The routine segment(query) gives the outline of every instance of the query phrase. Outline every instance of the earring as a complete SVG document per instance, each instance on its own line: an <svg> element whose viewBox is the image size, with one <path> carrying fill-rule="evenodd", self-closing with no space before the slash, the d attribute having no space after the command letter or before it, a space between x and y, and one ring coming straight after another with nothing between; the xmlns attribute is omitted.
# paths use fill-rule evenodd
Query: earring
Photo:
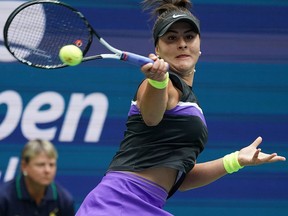
<svg viewBox="0 0 288 216"><path fill-rule="evenodd" d="M23 175L26 176L28 175L27 172L23 171Z"/></svg>
<svg viewBox="0 0 288 216"><path fill-rule="evenodd" d="M201 53L203 52L199 51L199 55L203 54Z"/></svg>

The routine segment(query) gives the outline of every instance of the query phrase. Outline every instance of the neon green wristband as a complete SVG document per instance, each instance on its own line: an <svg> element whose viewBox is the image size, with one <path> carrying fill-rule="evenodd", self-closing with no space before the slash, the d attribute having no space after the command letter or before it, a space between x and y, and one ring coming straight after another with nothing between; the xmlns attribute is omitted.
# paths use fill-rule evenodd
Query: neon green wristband
<svg viewBox="0 0 288 216"><path fill-rule="evenodd" d="M169 74L167 71L165 80L161 81L151 80L153 79L148 79L149 84L155 88L158 89L163 89L167 87L169 82Z"/></svg>
<svg viewBox="0 0 288 216"><path fill-rule="evenodd" d="M225 156L224 156L223 160L223 164L226 171L226 172L230 174L236 172L240 169L244 167L245 166L241 166L238 161L238 157L239 151L236 151L236 152L229 154Z"/></svg>

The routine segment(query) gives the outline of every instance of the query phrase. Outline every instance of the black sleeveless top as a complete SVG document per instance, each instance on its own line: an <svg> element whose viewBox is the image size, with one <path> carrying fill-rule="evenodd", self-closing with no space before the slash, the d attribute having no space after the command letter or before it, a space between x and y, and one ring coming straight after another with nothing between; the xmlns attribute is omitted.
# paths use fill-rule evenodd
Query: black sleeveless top
<svg viewBox="0 0 288 216"><path fill-rule="evenodd" d="M115 170L122 171L139 171L153 167L166 167L173 168L184 174L188 173L194 166L199 153L203 150L208 138L208 132L204 115L192 90L182 79L175 74L170 72L169 76L174 86L182 92L182 96L179 102L175 108L166 111L162 120L157 126L147 126L142 119L141 112L137 107L136 94L132 102L128 116L124 138L121 143L120 148L114 157L107 171Z"/></svg>

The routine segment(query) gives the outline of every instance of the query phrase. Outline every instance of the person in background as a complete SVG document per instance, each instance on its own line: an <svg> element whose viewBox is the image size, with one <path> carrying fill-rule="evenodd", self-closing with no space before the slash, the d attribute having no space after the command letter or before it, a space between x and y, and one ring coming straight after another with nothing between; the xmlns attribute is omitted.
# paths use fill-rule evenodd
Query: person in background
<svg viewBox="0 0 288 216"><path fill-rule="evenodd" d="M146 64L140 68L146 78L139 85L131 104L128 115L124 137L101 182L88 194L77 212L75 216L171 216L171 214L163 209L167 199L177 190L183 191L207 185L229 173L233 173L246 166L251 166L280 161L285 161L285 157L279 156L275 153L265 153L258 147L262 141L261 137L256 138L254 142L246 147L218 159L205 162L197 163L197 158L204 148L208 139L208 130L203 112L192 88L195 72L195 67L200 55L200 25L198 20L190 11L191 2L187 0L144 0L144 6L147 10L152 8L157 17L153 30L155 53L148 56L155 62Z"/></svg>
<svg viewBox="0 0 288 216"><path fill-rule="evenodd" d="M21 174L14 179L5 183L0 186L0 215L3 216L68 216L74 216L75 214L73 197L71 195L68 191L54 181L57 169L57 164L58 154L56 149L51 142L37 139L28 142L23 148L21 156Z"/></svg>

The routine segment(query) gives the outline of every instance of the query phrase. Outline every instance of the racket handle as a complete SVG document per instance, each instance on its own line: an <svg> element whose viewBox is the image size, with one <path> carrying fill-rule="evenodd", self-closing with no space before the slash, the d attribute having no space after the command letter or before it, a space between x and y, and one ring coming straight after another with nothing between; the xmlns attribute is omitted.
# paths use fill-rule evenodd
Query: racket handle
<svg viewBox="0 0 288 216"><path fill-rule="evenodd" d="M148 63L154 63L154 61L149 58L136 54L128 52L123 52L122 57L121 55L121 60L129 62L135 65L142 66Z"/></svg>

